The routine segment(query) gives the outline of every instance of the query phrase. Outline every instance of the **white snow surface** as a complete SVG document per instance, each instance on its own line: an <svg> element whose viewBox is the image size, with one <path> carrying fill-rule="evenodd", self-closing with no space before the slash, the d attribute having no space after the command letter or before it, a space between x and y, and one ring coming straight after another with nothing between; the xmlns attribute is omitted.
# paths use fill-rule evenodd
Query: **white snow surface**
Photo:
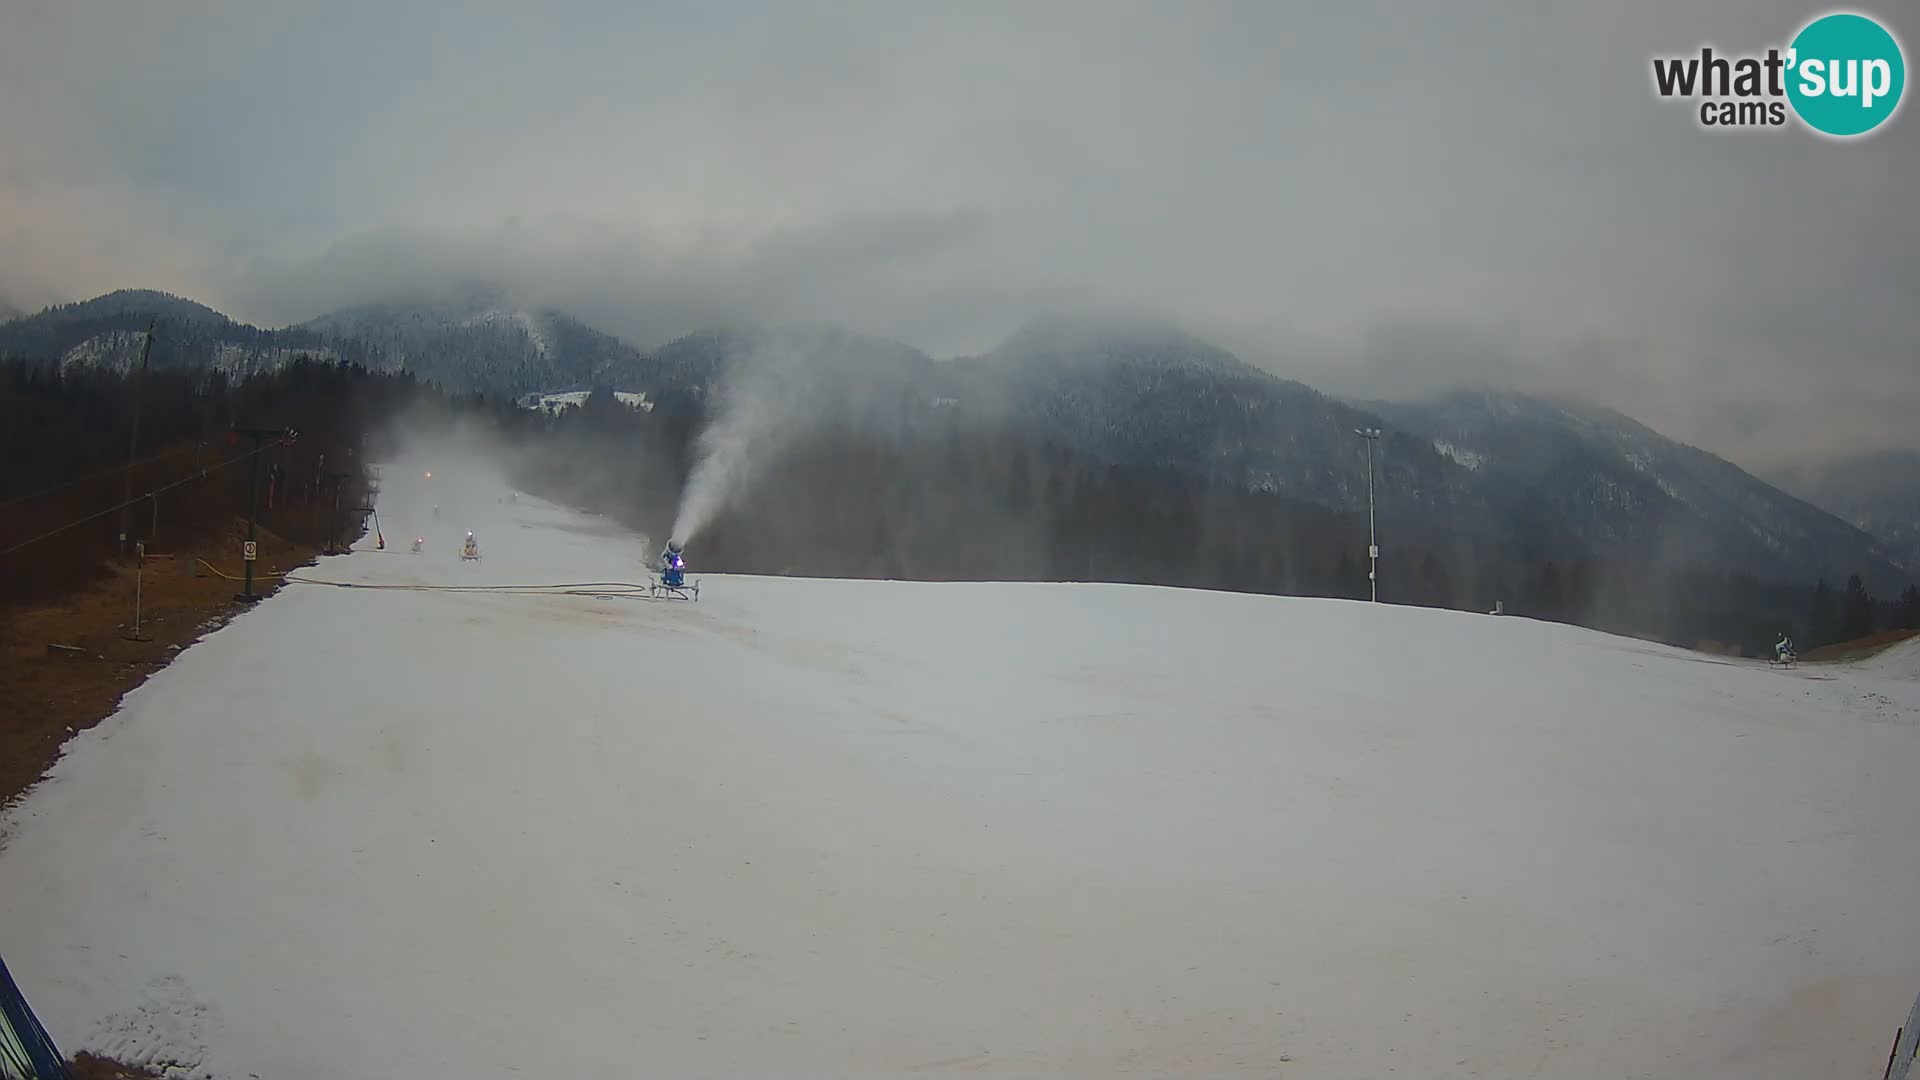
<svg viewBox="0 0 1920 1080"><path fill-rule="evenodd" d="M260 347L229 341L215 342L209 366L236 378L278 372L300 356L324 362L337 362L338 354L329 347L293 348L280 346ZM108 332L91 337L70 348L61 358L60 367L63 372L76 369L95 368L121 373L131 370L144 350L145 332L121 330Z"/></svg>
<svg viewBox="0 0 1920 1080"><path fill-rule="evenodd" d="M1687 501L1677 488L1659 472L1657 466L1647 454L1629 451L1624 454L1625 461L1638 472L1651 478L1663 493L1669 497L1681 502Z"/></svg>
<svg viewBox="0 0 1920 1080"><path fill-rule="evenodd" d="M591 391L566 391L562 392L527 394L518 399L519 406L532 410L544 411L556 415L568 408L582 407L591 395ZM613 391L615 399L625 405L650 412L653 407L645 392Z"/></svg>
<svg viewBox="0 0 1920 1080"><path fill-rule="evenodd" d="M143 332L122 330L105 332L83 340L65 352L59 362L59 369L64 373L79 369L95 368L122 374L129 370L143 345L145 336Z"/></svg>
<svg viewBox="0 0 1920 1080"><path fill-rule="evenodd" d="M1433 445L1436 451L1472 471L1477 471L1486 463L1487 457L1483 453L1458 446L1445 440L1435 439Z"/></svg>
<svg viewBox="0 0 1920 1080"><path fill-rule="evenodd" d="M1542 622L1356 603L1099 585L898 583L705 576L700 602L291 586L191 648L71 744L50 778L13 809L0 859L0 952L63 1050L97 1049L192 1076L302 1078L577 1076L1206 1075L1305 1077L1870 1077L1920 985L1919 682L1826 664L1782 672ZM604 520L517 496L476 462L418 459L388 466L379 505L390 549L326 559L306 576L366 586L641 581L650 551ZM457 560L464 530L474 529L484 561Z"/></svg>
<svg viewBox="0 0 1920 1080"><path fill-rule="evenodd" d="M518 326L525 332L536 355L544 358L551 356L553 351L551 337L544 319L530 312L518 311L486 310L462 320L460 326L483 325L490 326L502 323L510 323Z"/></svg>
<svg viewBox="0 0 1920 1080"><path fill-rule="evenodd" d="M277 372L290 364L295 358L304 357L327 363L338 363L338 354L330 348L299 348L275 347L262 349L231 342L220 342L216 347L211 366L232 376L239 377Z"/></svg>
<svg viewBox="0 0 1920 1080"><path fill-rule="evenodd" d="M1920 681L1920 636L1894 645L1873 656L1857 662L1854 666L1860 671L1879 677L1911 681Z"/></svg>

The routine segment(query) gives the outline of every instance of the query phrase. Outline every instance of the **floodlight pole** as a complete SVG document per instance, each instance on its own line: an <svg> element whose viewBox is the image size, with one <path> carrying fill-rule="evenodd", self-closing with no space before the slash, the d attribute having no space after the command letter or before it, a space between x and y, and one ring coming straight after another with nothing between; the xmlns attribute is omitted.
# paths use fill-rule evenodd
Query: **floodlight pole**
<svg viewBox="0 0 1920 1080"><path fill-rule="evenodd" d="M1379 428L1357 428L1354 432L1366 441L1369 515L1369 568L1370 600L1377 603L1377 566L1378 550L1375 522L1375 506L1373 450L1382 435Z"/></svg>

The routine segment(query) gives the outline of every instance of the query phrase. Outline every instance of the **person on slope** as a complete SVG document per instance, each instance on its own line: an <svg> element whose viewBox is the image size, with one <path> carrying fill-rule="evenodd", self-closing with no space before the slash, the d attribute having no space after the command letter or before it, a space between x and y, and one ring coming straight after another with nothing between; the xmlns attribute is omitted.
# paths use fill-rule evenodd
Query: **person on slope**
<svg viewBox="0 0 1920 1080"><path fill-rule="evenodd" d="M1782 664L1789 662L1794 656L1794 650L1790 637L1783 633L1781 640L1776 645L1776 662Z"/></svg>

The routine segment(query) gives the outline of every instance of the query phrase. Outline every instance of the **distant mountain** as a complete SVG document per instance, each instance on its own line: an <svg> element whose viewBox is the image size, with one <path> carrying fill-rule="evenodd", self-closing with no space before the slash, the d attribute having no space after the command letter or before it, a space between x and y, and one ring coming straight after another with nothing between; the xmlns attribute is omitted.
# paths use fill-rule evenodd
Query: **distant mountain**
<svg viewBox="0 0 1920 1080"><path fill-rule="evenodd" d="M1019 426L1108 460L1195 472L1238 486L1284 494L1341 509L1366 508L1366 446L1355 430L1383 426L1379 416L1244 363L1226 351L1173 329L1153 326L1111 326L1049 319L1023 329L990 354L949 364L948 393L962 412L1013 417ZM1469 473L1422 440L1388 428L1376 459L1376 484L1397 494L1382 511L1390 517L1442 514L1470 533L1499 531Z"/></svg>
<svg viewBox="0 0 1920 1080"><path fill-rule="evenodd" d="M1910 570L1920 571L1920 451L1896 450L1852 456L1822 464L1779 470L1769 475L1769 479L1780 487L1868 532L1886 544Z"/></svg>
<svg viewBox="0 0 1920 1080"><path fill-rule="evenodd" d="M796 415L860 420L869 427L911 425L922 433L947 427L1002 425L1111 463L1144 465L1200 475L1253 490L1283 493L1342 509L1364 509L1366 502L1365 446L1353 429L1381 425L1379 417L1246 364L1224 350L1162 325L1120 325L1051 319L1033 323L987 355L940 362L900 343L833 328L760 327L693 334L660 347L621 371L620 385L647 392L669 412L676 396L696 408L715 408L715 397L743 387L777 386L784 405L810 398ZM1472 474L1419 440L1387 432L1379 465L1382 481L1403 493L1387 515L1468 513L1470 533L1497 529L1472 489Z"/></svg>
<svg viewBox="0 0 1920 1080"><path fill-rule="evenodd" d="M589 388L598 381L641 360L639 351L560 312L496 306L489 297L471 296L456 302L369 305L326 315L295 327L332 343L345 352L365 357L371 367L405 371L458 392L478 392L507 397Z"/></svg>
<svg viewBox="0 0 1920 1080"><path fill-rule="evenodd" d="M874 427L898 427L924 415L939 392L938 364L923 353L896 341L858 334L838 327L764 326L725 329L687 335L609 368L606 379L622 389L646 392L667 414L704 413L718 408L726 393L755 394L778 399L784 409L822 421L855 419Z"/></svg>
<svg viewBox="0 0 1920 1080"><path fill-rule="evenodd" d="M1804 581L1861 573L1875 592L1895 591L1911 579L1900 561L1870 535L1704 451L1675 442L1618 413L1577 403L1488 390L1458 391L1415 402L1346 402L1248 365L1220 348L1170 328L1052 319L1029 325L987 355L938 363L897 343L840 332L728 331L689 336L646 354L625 372L624 385L706 409L742 369L764 371L788 360L807 377L781 384L785 396L816 395L795 413L895 418L925 433L949 425L1002 426L1104 461L1166 469L1355 513L1367 508L1366 444L1355 429L1381 428L1374 466L1381 526L1496 542L1564 563L1596 557L1649 569L1731 569L1769 580Z"/></svg>
<svg viewBox="0 0 1920 1080"><path fill-rule="evenodd" d="M715 414L738 396L783 424L791 416L916 439L958 428L1013 431L1096 460L1168 470L1355 514L1367 508L1367 446L1355 429L1380 428L1373 473L1382 530L1415 529L1566 561L1598 556L1647 566L1733 569L1776 581L1841 580L1856 571L1881 595L1906 585L1920 553L1897 546L1918 531L1913 490L1887 478L1920 476L1912 462L1870 463L1805 480L1800 488L1844 512L1854 524L1773 488L1718 457L1670 440L1617 413L1580 404L1491 390L1462 390L1412 402L1347 402L1243 363L1227 351L1168 327L1051 319L1029 325L984 356L938 362L903 344L831 327L732 327L688 336L642 351L557 311L516 308L497 293L475 290L432 302L367 305L276 331L247 326L202 305L160 292L124 291L0 324L0 358L123 369L137 359L148 323L157 325L154 364L245 373L307 355L413 374L455 390L554 406L596 389L618 391L658 416L693 418ZM1890 547L1858 527L1864 522L1888 536Z"/></svg>
<svg viewBox="0 0 1920 1080"><path fill-rule="evenodd" d="M866 404L884 388L896 397L928 386L933 360L906 345L830 327L745 327L690 335L645 353L560 311L514 307L494 290L468 289L449 297L423 301L380 303L345 309L276 331L249 326L194 301L151 290L124 290L83 302L55 307L0 326L0 361L34 361L72 368L125 370L138 361L149 325L156 329L153 363L156 367L215 368L233 373L274 368L299 354L357 363L375 370L404 371L454 391L506 398L575 393L600 387L644 395L670 411L703 411L734 370L748 369L778 378L789 389L814 395L814 405Z"/></svg>
<svg viewBox="0 0 1920 1080"><path fill-rule="evenodd" d="M45 308L38 316L53 325L68 325L93 319L116 317L155 317L179 324L229 325L235 322L227 316L201 303L156 290L122 289L85 301Z"/></svg>
<svg viewBox="0 0 1920 1080"><path fill-rule="evenodd" d="M297 356L358 363L374 370L405 370L457 392L479 392L505 397L583 389L642 366L640 351L559 312L524 310L497 305L493 296L472 293L437 303L371 305L333 313L296 326L271 331L240 323L206 306L169 294L145 290L123 290L84 302L56 307L0 325L0 360L28 360L72 368L126 369L138 362L150 324L156 331L152 363L158 368L212 368L235 375L278 368Z"/></svg>
<svg viewBox="0 0 1920 1080"><path fill-rule="evenodd" d="M299 355L336 360L338 356L321 336L298 330L266 330L237 322L203 305L167 293L145 290L122 290L83 302L56 306L0 325L0 361L31 361L57 365L63 370L91 368L126 371L140 360L149 326L156 330L151 363L156 369L197 368L218 370L233 375L277 369Z"/></svg>
<svg viewBox="0 0 1920 1080"><path fill-rule="evenodd" d="M1633 553L1654 565L1713 566L1774 578L1841 581L1855 571L1877 592L1895 591L1912 579L1895 555L1874 537L1827 512L1787 494L1718 457L1667 438L1616 412L1580 403L1485 389L1468 389L1407 403L1374 402L1371 406L1400 427L1428 438L1434 448L1470 469L1499 514L1541 543L1569 551L1594 550Z"/></svg>

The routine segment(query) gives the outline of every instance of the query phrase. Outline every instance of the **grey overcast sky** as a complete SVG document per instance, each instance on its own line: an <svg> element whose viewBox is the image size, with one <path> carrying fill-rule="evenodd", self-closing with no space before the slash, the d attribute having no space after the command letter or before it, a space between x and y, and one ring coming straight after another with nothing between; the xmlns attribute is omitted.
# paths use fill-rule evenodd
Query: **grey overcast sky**
<svg viewBox="0 0 1920 1080"><path fill-rule="evenodd" d="M0 294L22 308L131 286L167 289L264 325L303 320L338 306L483 280L507 285L522 303L560 305L639 344L732 316L838 321L946 355L985 349L1024 319L1051 309L1102 308L1165 316L1274 370L1339 393L1406 395L1461 379L1578 393L1754 467L1866 448L1920 444L1920 116L1910 103L1877 135L1843 145L1801 131L1702 133L1689 105L1654 98L1651 56L1779 46L1822 7L1765 0L1632 0L1603 4L1173 2L577 3L4 0L0 5ZM1915 52L1920 11L1887 3L1875 13Z"/></svg>

